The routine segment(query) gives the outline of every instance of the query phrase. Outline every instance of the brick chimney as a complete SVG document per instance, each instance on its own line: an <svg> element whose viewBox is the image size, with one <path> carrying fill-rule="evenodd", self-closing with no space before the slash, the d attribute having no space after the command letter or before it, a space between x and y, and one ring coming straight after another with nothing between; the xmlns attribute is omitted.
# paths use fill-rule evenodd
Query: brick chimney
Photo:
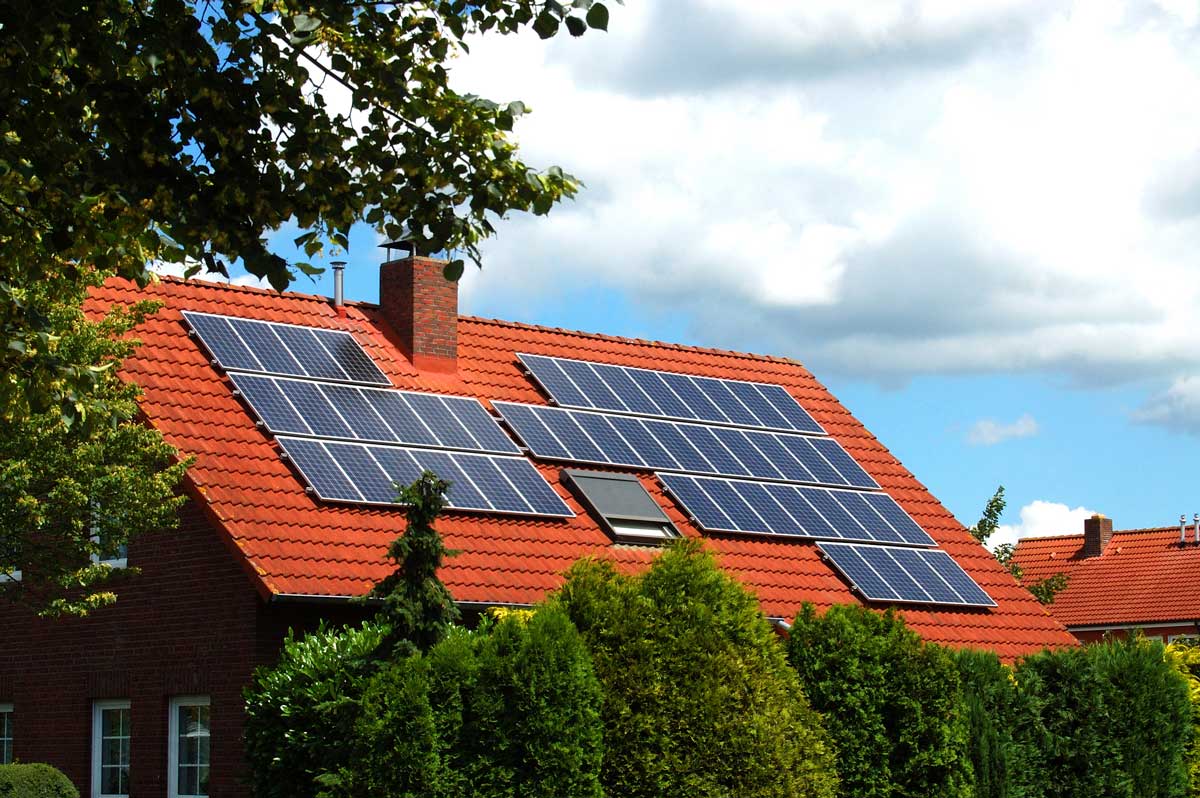
<svg viewBox="0 0 1200 798"><path fill-rule="evenodd" d="M1089 558L1101 555L1111 539L1113 528L1112 519L1100 514L1096 514L1084 521L1084 539L1083 557Z"/></svg>
<svg viewBox="0 0 1200 798"><path fill-rule="evenodd" d="M420 256L410 256L383 263L380 272L380 308L384 317L399 338L400 347L418 369L430 371L453 372L457 370L457 331L458 307L457 282L447 280L443 274L446 261Z"/></svg>

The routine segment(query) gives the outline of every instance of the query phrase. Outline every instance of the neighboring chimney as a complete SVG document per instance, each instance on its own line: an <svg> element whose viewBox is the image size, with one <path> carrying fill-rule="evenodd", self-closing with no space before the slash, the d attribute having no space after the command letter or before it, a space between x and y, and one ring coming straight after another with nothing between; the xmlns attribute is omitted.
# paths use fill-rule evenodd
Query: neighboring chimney
<svg viewBox="0 0 1200 798"><path fill-rule="evenodd" d="M397 334L401 348L417 368L430 371L453 372L457 370L457 335L458 305L457 282L446 279L442 273L447 262L432 258L411 255L400 259L390 260L381 265L379 302L383 317Z"/></svg>
<svg viewBox="0 0 1200 798"><path fill-rule="evenodd" d="M1096 514L1084 521L1084 545L1083 554L1085 558L1100 556L1108 544L1113 532L1112 520L1100 514Z"/></svg>

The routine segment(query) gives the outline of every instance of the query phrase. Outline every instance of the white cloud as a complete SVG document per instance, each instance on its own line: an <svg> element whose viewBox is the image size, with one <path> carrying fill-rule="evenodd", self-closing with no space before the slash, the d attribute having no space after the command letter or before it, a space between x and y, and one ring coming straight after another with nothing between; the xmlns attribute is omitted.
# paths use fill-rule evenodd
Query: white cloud
<svg viewBox="0 0 1200 798"><path fill-rule="evenodd" d="M207 272L202 270L188 279L223 284L270 289L270 284L266 279L245 273L229 278ZM149 264L149 270L156 274L180 278L184 278L185 264L172 262L154 261Z"/></svg>
<svg viewBox="0 0 1200 798"><path fill-rule="evenodd" d="M1163 426L1173 431L1200 435L1200 376L1190 376L1175 380L1166 391L1152 396L1139 408L1132 415L1135 421Z"/></svg>
<svg viewBox="0 0 1200 798"><path fill-rule="evenodd" d="M971 426L967 432L966 441L972 445L992 446L1010 439L1030 437L1038 434L1040 428L1038 423L1030 414L1026 413L1007 425L991 419L981 419Z"/></svg>
<svg viewBox="0 0 1200 798"><path fill-rule="evenodd" d="M1081 507L1071 508L1064 504L1040 500L1036 500L1020 509L1020 523L1012 525L1000 525L987 542L988 548L993 550L1003 543L1014 543L1021 538L1071 534L1083 534L1083 521L1094 515L1094 511Z"/></svg>
<svg viewBox="0 0 1200 798"><path fill-rule="evenodd" d="M541 43L531 36L483 38L454 67L454 85L498 100L525 99L535 111L516 130L524 156L532 165L560 164L588 183L580 197L542 218L514 217L484 249L485 269L462 288L467 308L484 296L520 304L594 286L621 290L647 313L676 313L701 343L795 356L819 371L891 382L920 374L1051 371L1083 384L1107 384L1200 371L1200 328L1191 318L1200 301L1200 272L1191 265L1200 246L1200 104L1200 31L1189 3L1086 0L1075 2L804 2L771 4L663 1L614 9L609 33Z"/></svg>

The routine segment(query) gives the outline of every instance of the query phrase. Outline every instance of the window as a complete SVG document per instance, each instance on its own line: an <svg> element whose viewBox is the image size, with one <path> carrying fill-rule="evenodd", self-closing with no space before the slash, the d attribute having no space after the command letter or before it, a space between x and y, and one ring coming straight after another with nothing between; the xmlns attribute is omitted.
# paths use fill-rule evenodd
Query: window
<svg viewBox="0 0 1200 798"><path fill-rule="evenodd" d="M173 798L185 798L208 795L210 768L210 700L205 696L173 697L170 707L169 740L169 795Z"/></svg>
<svg viewBox="0 0 1200 798"><path fill-rule="evenodd" d="M11 764L13 760L13 705L9 703L0 703L0 764Z"/></svg>
<svg viewBox="0 0 1200 798"><path fill-rule="evenodd" d="M93 715L92 791L93 798L125 798L129 792L130 728L130 702L126 700L107 700L94 702Z"/></svg>
<svg viewBox="0 0 1200 798"><path fill-rule="evenodd" d="M127 562L128 552L126 544L121 544L109 552L99 553L93 553L91 557L92 563L104 564L114 568L127 568ZM93 539L99 541L95 537Z"/></svg>
<svg viewBox="0 0 1200 798"><path fill-rule="evenodd" d="M574 490L612 536L618 541L636 543L656 543L679 535L662 509L647 492L638 478L634 475L563 469L564 479Z"/></svg>

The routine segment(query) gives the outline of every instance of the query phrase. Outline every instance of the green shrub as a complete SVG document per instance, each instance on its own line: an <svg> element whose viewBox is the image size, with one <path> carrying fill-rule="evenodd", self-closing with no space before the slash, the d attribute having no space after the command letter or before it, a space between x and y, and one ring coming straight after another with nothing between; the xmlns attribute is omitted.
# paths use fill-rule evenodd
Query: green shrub
<svg viewBox="0 0 1200 798"><path fill-rule="evenodd" d="M838 751L838 771L842 780L841 794L850 798L869 798L959 796L969 794L970 766L966 752L966 725L960 702L959 678L955 662L947 649L923 643L894 612L877 613L860 606L836 606L819 616L811 605L804 605L789 635L788 655L814 708L821 712Z"/></svg>
<svg viewBox="0 0 1200 798"><path fill-rule="evenodd" d="M973 795L977 798L1040 798L1044 790L1044 767L1042 751L1047 742L1037 703L1032 696L1019 689L1011 669L1002 664L994 653L967 649L953 652L960 676L962 701L967 730L968 751L973 779Z"/></svg>
<svg viewBox="0 0 1200 798"><path fill-rule="evenodd" d="M609 562L585 561L575 564L556 602L564 608L588 644L605 695L603 785L608 798L701 798L733 796L740 798L823 798L834 795L836 780L832 751L818 715L810 708L770 624L761 613L754 597L718 568L712 556L696 542L684 542L668 550L641 576L622 575Z"/></svg>
<svg viewBox="0 0 1200 798"><path fill-rule="evenodd" d="M298 640L289 635L275 667L259 669L246 690L245 749L251 772L251 782L256 798L301 798L324 795L331 775L353 765L356 744L355 727L366 682L379 668L378 652L384 639L385 626L365 622L359 629L335 630L323 628Z"/></svg>
<svg viewBox="0 0 1200 798"><path fill-rule="evenodd" d="M1177 642L1167 646L1165 652L1168 663L1185 679L1188 689L1191 713L1192 732L1185 757L1188 785L1188 796L1200 796L1200 646Z"/></svg>
<svg viewBox="0 0 1200 798"><path fill-rule="evenodd" d="M79 798L79 793L72 783L63 773L47 764L37 763L0 765L0 798Z"/></svg>

